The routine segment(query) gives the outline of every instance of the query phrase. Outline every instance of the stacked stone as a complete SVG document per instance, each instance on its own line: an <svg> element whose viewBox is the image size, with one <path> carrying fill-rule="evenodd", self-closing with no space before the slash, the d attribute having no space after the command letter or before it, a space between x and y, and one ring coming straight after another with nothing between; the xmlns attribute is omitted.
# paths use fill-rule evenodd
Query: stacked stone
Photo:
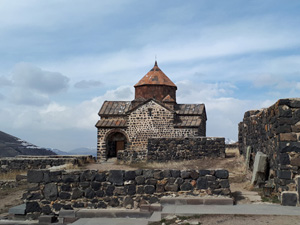
<svg viewBox="0 0 300 225"><path fill-rule="evenodd" d="M200 137L195 138L153 138L148 140L148 144L147 161L157 161L162 162L172 160L186 160L199 159L207 157L225 157L225 138Z"/></svg>
<svg viewBox="0 0 300 225"><path fill-rule="evenodd" d="M147 159L147 155L146 151L142 151L126 150L119 150L117 154L117 158L119 161L130 162L137 162L146 161Z"/></svg>
<svg viewBox="0 0 300 225"><path fill-rule="evenodd" d="M142 204L150 204L158 202L160 197L170 195L191 195L196 196L217 195L230 196L230 188L228 178L229 175L227 170L161 170L143 170L127 171L119 170L103 171L99 172L90 170L69 172L61 171L50 172L49 170L29 170L27 176L28 182L37 184L29 189L26 195L26 213L56 214L62 209L91 208L105 208L114 207L137 208Z"/></svg>
<svg viewBox="0 0 300 225"><path fill-rule="evenodd" d="M0 161L0 172L2 173L6 173L12 171L19 171L31 169L44 169L49 167L58 166L70 163L70 164L74 165L78 165L80 166L88 162L95 161L95 159L91 156L44 156L40 157L26 156L19 156L17 157L13 157L1 158Z"/></svg>
<svg viewBox="0 0 300 225"><path fill-rule="evenodd" d="M295 191L295 183L294 179L295 175L299 174L300 168L300 99L281 99L269 108L258 111L249 111L245 113L243 121L239 125L239 146L242 154L246 155L248 145L252 148L252 158L259 151L267 154L269 162L269 178L274 182L277 191Z"/></svg>

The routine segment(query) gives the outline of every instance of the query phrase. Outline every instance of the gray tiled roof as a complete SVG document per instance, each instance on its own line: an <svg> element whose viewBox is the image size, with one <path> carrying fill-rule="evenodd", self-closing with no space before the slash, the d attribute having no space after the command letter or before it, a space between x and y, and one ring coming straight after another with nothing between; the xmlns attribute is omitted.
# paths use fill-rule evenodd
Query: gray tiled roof
<svg viewBox="0 0 300 225"><path fill-rule="evenodd" d="M100 115L98 116L109 115L125 115L128 110L130 109L131 103L130 101L105 101L102 106L98 114Z"/></svg>
<svg viewBox="0 0 300 225"><path fill-rule="evenodd" d="M99 127L104 127L106 128L111 127L109 128L122 127L127 127L127 122L126 120L118 119L117 120L111 119L102 119L97 122L96 127L101 128Z"/></svg>
<svg viewBox="0 0 300 225"><path fill-rule="evenodd" d="M204 104L178 104L176 105L175 106L175 112L180 115L202 115L204 112Z"/></svg>
<svg viewBox="0 0 300 225"><path fill-rule="evenodd" d="M177 121L176 122L174 125L176 127L198 127L200 126L202 121L199 117L191 116L187 118L181 118Z"/></svg>

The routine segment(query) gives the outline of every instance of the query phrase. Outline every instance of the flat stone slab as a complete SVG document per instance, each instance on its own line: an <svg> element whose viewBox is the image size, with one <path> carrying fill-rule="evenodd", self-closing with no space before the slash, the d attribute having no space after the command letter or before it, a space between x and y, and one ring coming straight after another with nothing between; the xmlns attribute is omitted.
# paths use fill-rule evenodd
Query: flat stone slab
<svg viewBox="0 0 300 225"><path fill-rule="evenodd" d="M23 204L16 206L9 209L9 214L18 215L25 215L26 205L27 204Z"/></svg>
<svg viewBox="0 0 300 225"><path fill-rule="evenodd" d="M137 210L132 210L112 209L81 209L76 212L75 213L75 217L80 218L100 218L98 217L105 218L130 218L150 218L152 214L152 212L143 211Z"/></svg>
<svg viewBox="0 0 300 225"><path fill-rule="evenodd" d="M106 218L96 219L82 218L71 224L74 225L114 225L148 225L148 219L141 219L125 218L119 219L121 218Z"/></svg>
<svg viewBox="0 0 300 225"><path fill-rule="evenodd" d="M234 203L232 198L199 198L195 197L191 198L187 197L182 198L180 197L174 198L170 198L164 197L160 199L160 203L163 205L233 205L233 203Z"/></svg>
<svg viewBox="0 0 300 225"><path fill-rule="evenodd" d="M191 216L192 215L212 215L210 214L219 215L293 215L300 216L300 211L298 207L286 206L266 204L251 204L247 205L222 205L224 206L218 205L196 205L198 206L192 205L165 205L161 214L163 218L169 215Z"/></svg>

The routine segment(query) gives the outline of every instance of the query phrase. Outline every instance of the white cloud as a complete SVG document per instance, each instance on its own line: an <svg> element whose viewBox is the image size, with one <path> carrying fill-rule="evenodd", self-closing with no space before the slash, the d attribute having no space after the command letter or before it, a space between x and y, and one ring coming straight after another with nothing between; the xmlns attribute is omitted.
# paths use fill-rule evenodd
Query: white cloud
<svg viewBox="0 0 300 225"><path fill-rule="evenodd" d="M32 89L41 93L51 94L59 92L65 90L68 86L69 78L57 72L45 71L37 67L27 63L18 63L14 68L12 74L12 78L15 85L24 88Z"/></svg>
<svg viewBox="0 0 300 225"><path fill-rule="evenodd" d="M100 81L92 80L82 80L74 84L74 86L75 88L84 89L96 87L102 86L104 84Z"/></svg>
<svg viewBox="0 0 300 225"><path fill-rule="evenodd" d="M5 77L0 77L0 87L9 86L13 85L12 84L11 80L10 80Z"/></svg>

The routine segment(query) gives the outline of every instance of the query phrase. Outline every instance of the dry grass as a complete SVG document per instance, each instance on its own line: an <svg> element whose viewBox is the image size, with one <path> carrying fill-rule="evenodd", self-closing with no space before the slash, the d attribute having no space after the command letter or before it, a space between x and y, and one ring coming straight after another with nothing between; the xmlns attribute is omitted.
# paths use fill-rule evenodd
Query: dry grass
<svg viewBox="0 0 300 225"><path fill-rule="evenodd" d="M17 175L26 175L27 173L27 171L17 170L13 170L15 171L11 171L7 173L0 173L0 180L2 181L11 180L15 180Z"/></svg>

